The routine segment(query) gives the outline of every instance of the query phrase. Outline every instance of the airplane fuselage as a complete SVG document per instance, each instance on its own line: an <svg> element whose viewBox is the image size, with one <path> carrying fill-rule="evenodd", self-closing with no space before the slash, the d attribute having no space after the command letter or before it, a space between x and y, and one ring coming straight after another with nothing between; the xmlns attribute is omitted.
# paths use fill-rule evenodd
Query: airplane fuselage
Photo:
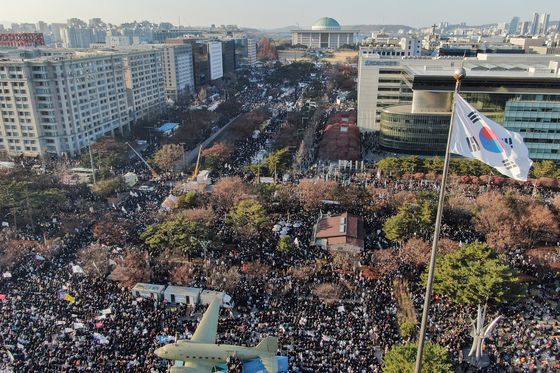
<svg viewBox="0 0 560 373"><path fill-rule="evenodd" d="M222 344L213 344L201 343L184 340L181 340L176 343L167 345L159 349L159 356L166 359L171 360L188 361L186 360L199 361L205 363L211 363L216 365L225 363L229 357L234 356L243 361L255 359L263 355L262 351L259 353L255 348Z"/></svg>

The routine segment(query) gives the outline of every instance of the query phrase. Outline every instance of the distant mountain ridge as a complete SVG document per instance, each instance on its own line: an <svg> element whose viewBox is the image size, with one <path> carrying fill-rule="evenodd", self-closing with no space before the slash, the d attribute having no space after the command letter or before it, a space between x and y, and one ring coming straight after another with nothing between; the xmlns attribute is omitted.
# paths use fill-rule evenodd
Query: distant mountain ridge
<svg viewBox="0 0 560 373"><path fill-rule="evenodd" d="M346 25L341 28L346 29L356 29L363 33L370 33L374 31L384 31L390 33L396 33L400 30L404 30L405 33L409 31L416 30L416 28L409 26L405 25L393 24L384 24L386 25L374 24L370 25L364 24L359 25Z"/></svg>

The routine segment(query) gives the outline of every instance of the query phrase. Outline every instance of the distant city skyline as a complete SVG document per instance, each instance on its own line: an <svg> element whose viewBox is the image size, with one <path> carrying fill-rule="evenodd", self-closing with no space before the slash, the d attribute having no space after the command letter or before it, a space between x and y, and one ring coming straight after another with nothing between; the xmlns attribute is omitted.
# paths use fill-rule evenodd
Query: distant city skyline
<svg viewBox="0 0 560 373"><path fill-rule="evenodd" d="M544 13L551 13L551 20L560 18L560 9L557 0L534 0L530 2L524 2L476 0L451 5L448 1L440 0L407 1L397 0L380 4L361 0L349 0L335 4L328 4L319 0L285 0L281 1L259 0L224 0L213 3L189 0L162 0L158 1L138 0L47 0L18 0L20 1L3 3L0 23L34 23L41 21L52 23L62 23L71 18L80 18L86 20L92 18L101 18L106 22L116 24L127 22L148 20L155 23L166 22L184 26L203 26L229 24L235 24L241 27L271 29L294 25L309 26L317 19L326 16L337 19L342 25L373 24L400 24L415 27L424 27L444 21L455 24L463 22L472 25L507 22L514 16L519 16L522 21L530 21L533 12ZM459 6L462 10L461 14L456 11Z"/></svg>

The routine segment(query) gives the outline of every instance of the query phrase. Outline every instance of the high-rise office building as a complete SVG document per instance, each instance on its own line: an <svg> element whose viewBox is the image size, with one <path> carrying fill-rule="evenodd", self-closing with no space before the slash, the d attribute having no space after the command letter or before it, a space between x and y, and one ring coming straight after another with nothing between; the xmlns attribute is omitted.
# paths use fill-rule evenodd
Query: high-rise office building
<svg viewBox="0 0 560 373"><path fill-rule="evenodd" d="M530 35L537 35L539 30L539 15L537 12L533 13L533 15L530 30Z"/></svg>
<svg viewBox="0 0 560 373"><path fill-rule="evenodd" d="M236 67L235 40L222 40L222 52L223 74L229 74L234 72Z"/></svg>
<svg viewBox="0 0 560 373"><path fill-rule="evenodd" d="M190 93L195 93L195 83L193 63L193 58L192 45L188 43L175 45L168 44L164 46L163 53L163 66L165 81L165 87L166 97L176 102Z"/></svg>
<svg viewBox="0 0 560 373"><path fill-rule="evenodd" d="M248 59L248 63L251 67L257 63L257 44L255 40L251 39L247 39L248 47L248 54L247 52Z"/></svg>
<svg viewBox="0 0 560 373"><path fill-rule="evenodd" d="M519 35L526 35L529 33L530 29L530 22L526 21L524 21L520 23L519 31Z"/></svg>
<svg viewBox="0 0 560 373"><path fill-rule="evenodd" d="M239 38L234 40L235 44L235 65L236 69L241 67L252 66L257 62L257 58L256 43L253 39Z"/></svg>
<svg viewBox="0 0 560 373"><path fill-rule="evenodd" d="M540 18L539 31L539 35L546 35L547 33L549 22L550 14L546 13L543 13Z"/></svg>
<svg viewBox="0 0 560 373"><path fill-rule="evenodd" d="M223 64L222 49L222 43L219 41L207 41L208 47L208 57L210 80L214 80L222 78L224 74Z"/></svg>
<svg viewBox="0 0 560 373"><path fill-rule="evenodd" d="M516 16L514 17L513 17L509 24L508 31L509 34L512 35L516 35L518 34L520 19L521 18Z"/></svg>

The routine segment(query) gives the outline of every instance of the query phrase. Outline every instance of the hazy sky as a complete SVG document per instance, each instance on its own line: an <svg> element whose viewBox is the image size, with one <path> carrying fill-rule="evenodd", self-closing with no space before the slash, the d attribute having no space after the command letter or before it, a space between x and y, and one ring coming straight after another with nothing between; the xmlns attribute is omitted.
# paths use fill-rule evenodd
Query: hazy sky
<svg viewBox="0 0 560 373"><path fill-rule="evenodd" d="M185 25L236 24L240 26L263 28L273 28L291 25L309 26L317 19L323 16L333 17L343 24L404 24L412 26L427 26L444 20L453 23L466 22L470 25L508 21L515 15L520 16L522 20L530 20L533 11L551 13L551 21L560 18L560 0L471 0L461 1L439 0L245 0L0 0L0 22L36 22L40 20L48 22L63 22L69 18L76 17L86 20L90 18L99 17L107 22L120 23L124 21L147 20L154 22L168 21L177 24Z"/></svg>

